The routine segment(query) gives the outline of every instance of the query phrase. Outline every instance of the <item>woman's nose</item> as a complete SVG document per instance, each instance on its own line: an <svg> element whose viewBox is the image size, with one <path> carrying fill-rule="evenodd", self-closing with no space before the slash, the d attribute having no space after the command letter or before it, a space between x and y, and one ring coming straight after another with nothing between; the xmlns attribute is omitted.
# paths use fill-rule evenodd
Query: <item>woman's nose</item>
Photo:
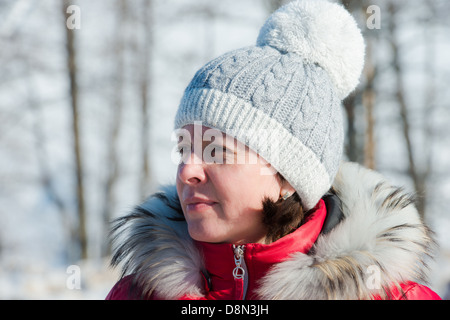
<svg viewBox="0 0 450 320"><path fill-rule="evenodd" d="M192 153L187 161L183 161L183 162L179 164L177 173L179 180L185 184L192 185L202 183L206 181L205 164L196 154Z"/></svg>

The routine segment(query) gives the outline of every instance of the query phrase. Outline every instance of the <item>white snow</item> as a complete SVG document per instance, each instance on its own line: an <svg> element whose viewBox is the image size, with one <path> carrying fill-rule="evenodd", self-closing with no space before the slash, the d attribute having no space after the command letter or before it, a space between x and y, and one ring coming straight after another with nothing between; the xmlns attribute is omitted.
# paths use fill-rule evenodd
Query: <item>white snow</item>
<svg viewBox="0 0 450 320"><path fill-rule="evenodd" d="M0 299L104 299L118 278L118 271L108 268L108 259L100 257L100 246L105 239L100 214L103 196L101 189L105 173L105 136L111 110L115 61L111 55L116 34L116 2L79 0L72 3L81 7L81 29L75 31L79 41L82 135L89 220L89 260L81 261L74 258L65 224L76 225L74 210L74 184L70 112L67 93L68 85L65 70L63 28L66 24L61 15L61 1L10 0L0 3L0 267ZM268 15L264 2L259 0L188 0L155 0L155 42L153 68L154 89L152 97L151 134L153 191L159 184L174 183L176 165L169 160L174 143L171 139L173 119L184 89L198 68L212 58L227 51L255 43L259 28ZM135 49L128 49L125 58L124 112L120 136L120 178L117 186L113 216L122 215L141 200L138 191L140 171L139 145L140 137L140 102L136 87L139 76ZM446 127L450 114L441 106L434 119L442 139L436 142L433 162L440 166L440 173L432 187L436 194L430 207L430 221L443 250L433 266L432 286L442 297L446 292L450 277L450 220L448 212L450 188L450 136ZM395 170L405 165L402 143L393 105L389 103L390 80L388 76L379 89L388 93L379 99L384 107L378 110L377 137L379 141L377 161L381 169L399 184L409 184L409 180ZM33 126L39 124L45 139L45 162L52 175L55 189L71 212L64 219L40 183L41 172L37 160L39 147ZM447 58L450 47L447 28L440 31L437 59L443 65L437 76L443 83L450 71ZM422 69L411 68L408 79L414 108L420 108L415 93L423 84ZM135 16L124 30L130 43L142 36ZM410 64L421 64L424 56L408 54L404 60ZM377 51L380 60L384 60L390 47L382 44ZM136 16L140 1L127 2ZM417 38L410 26L406 26L406 39ZM439 91L440 99L450 99L443 89ZM199 12L198 7L205 7L212 15ZM413 51L419 53L422 47L416 46Z"/></svg>

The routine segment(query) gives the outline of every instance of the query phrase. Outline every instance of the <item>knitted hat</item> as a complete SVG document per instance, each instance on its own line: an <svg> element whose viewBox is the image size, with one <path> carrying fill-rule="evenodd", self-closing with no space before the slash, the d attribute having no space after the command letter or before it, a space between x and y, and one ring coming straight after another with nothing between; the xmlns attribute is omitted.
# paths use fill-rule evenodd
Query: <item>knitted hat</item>
<svg viewBox="0 0 450 320"><path fill-rule="evenodd" d="M185 91L175 119L175 129L200 120L203 126L217 129L234 137L255 151L275 168L296 189L306 210L313 208L330 187L337 172L342 155L344 135L341 102L357 86L364 61L364 41L354 19L342 6L322 0L301 0L292 2L282 7L270 16L261 29L256 45L229 52L209 62L197 72Z"/></svg>

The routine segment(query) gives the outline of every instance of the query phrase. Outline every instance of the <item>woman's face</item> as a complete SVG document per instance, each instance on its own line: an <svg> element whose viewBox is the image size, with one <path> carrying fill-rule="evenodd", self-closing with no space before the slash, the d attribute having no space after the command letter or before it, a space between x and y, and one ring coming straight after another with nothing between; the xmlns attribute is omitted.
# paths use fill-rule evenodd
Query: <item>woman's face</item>
<svg viewBox="0 0 450 320"><path fill-rule="evenodd" d="M197 124L185 126L182 134L179 138L178 148L181 152L182 160L178 167L177 176L177 190L178 194L191 237L195 240L214 243L250 243L263 242L266 234L266 229L262 221L262 200L267 197L274 201L278 200L283 188L281 181L274 172L270 165L243 144L217 131Z"/></svg>

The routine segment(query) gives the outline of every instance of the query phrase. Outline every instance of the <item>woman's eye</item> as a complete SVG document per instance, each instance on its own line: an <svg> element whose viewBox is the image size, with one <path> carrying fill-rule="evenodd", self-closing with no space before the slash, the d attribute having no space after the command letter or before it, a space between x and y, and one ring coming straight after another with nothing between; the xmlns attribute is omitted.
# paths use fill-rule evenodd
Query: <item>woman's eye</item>
<svg viewBox="0 0 450 320"><path fill-rule="evenodd" d="M176 150L176 152L179 157L178 161L186 162L188 158L190 155L191 146L189 145L177 145Z"/></svg>
<svg viewBox="0 0 450 320"><path fill-rule="evenodd" d="M217 145L209 144L211 145L207 145L203 151L203 160L207 163L209 163L222 164L230 161L230 157L233 157L234 154L232 150L229 149L222 145Z"/></svg>
<svg viewBox="0 0 450 320"><path fill-rule="evenodd" d="M216 148L213 148L211 153L213 157L214 156L216 155L216 151L218 150L222 152L222 155L226 155L230 153L230 150L225 147L222 148L218 147L214 147Z"/></svg>

